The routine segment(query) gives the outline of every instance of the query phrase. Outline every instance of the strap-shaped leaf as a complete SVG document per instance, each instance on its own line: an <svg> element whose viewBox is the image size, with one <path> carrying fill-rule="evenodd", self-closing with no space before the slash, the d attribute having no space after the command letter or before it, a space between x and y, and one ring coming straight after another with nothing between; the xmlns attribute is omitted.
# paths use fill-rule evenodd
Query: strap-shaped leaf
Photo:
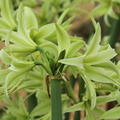
<svg viewBox="0 0 120 120"><path fill-rule="evenodd" d="M110 119L119 119L120 117L120 107L115 107L111 109L104 113L100 118L103 119L107 120Z"/></svg>
<svg viewBox="0 0 120 120"><path fill-rule="evenodd" d="M22 46L23 46L27 47L25 46L30 47L36 48L36 45L31 43L28 39L23 36L22 37L19 33L15 32L11 32L10 31L9 36L10 41L16 44Z"/></svg>
<svg viewBox="0 0 120 120"><path fill-rule="evenodd" d="M109 17L110 16L106 15L104 17L105 24L108 26L111 26L109 19Z"/></svg>
<svg viewBox="0 0 120 120"><path fill-rule="evenodd" d="M21 34L25 41L29 43L30 44L32 45L30 46L37 46L35 42L31 39L29 33L26 28L25 26L28 26L26 25L27 23L25 25L25 17L24 12L24 8L21 4L17 12L17 16L18 28L18 33Z"/></svg>
<svg viewBox="0 0 120 120"><path fill-rule="evenodd" d="M108 12L110 6L108 5L110 4L102 3L96 7L95 6L95 10L94 8L90 14L92 16L101 16Z"/></svg>
<svg viewBox="0 0 120 120"><path fill-rule="evenodd" d="M69 30L71 27L72 26L71 23L74 19L74 16L71 17L62 24L64 26L65 30Z"/></svg>
<svg viewBox="0 0 120 120"><path fill-rule="evenodd" d="M84 56L80 56L80 57L71 58L59 60L59 62L67 65L71 65L76 66L83 69L83 60Z"/></svg>
<svg viewBox="0 0 120 120"><path fill-rule="evenodd" d="M3 17L4 17L7 22L11 27L12 28L14 29L16 26L15 22L13 18L12 5L12 0L2 0L0 1L1 13Z"/></svg>
<svg viewBox="0 0 120 120"><path fill-rule="evenodd" d="M51 23L53 24L49 24L45 25L39 29L38 33L35 35L35 40L38 41L39 39L46 38L52 35L55 31L55 24Z"/></svg>
<svg viewBox="0 0 120 120"><path fill-rule="evenodd" d="M36 106L33 110L31 114L31 116L34 116L32 117L37 116L47 114L50 110L50 101L46 101L42 102Z"/></svg>
<svg viewBox="0 0 120 120"><path fill-rule="evenodd" d="M103 104L117 100L117 97L120 97L120 93L117 89L116 91L111 93L108 95L102 96L98 96L96 100L97 100L96 104L99 105Z"/></svg>
<svg viewBox="0 0 120 120"><path fill-rule="evenodd" d="M101 63L102 64L92 65L94 66L103 68L107 70L113 71L117 74L119 75L119 71L117 67L117 65L116 65L110 61L109 62Z"/></svg>
<svg viewBox="0 0 120 120"><path fill-rule="evenodd" d="M0 28L2 28L9 29L10 27L10 25L4 20L6 19L0 18Z"/></svg>
<svg viewBox="0 0 120 120"><path fill-rule="evenodd" d="M99 67L97 67L85 66L85 74L91 79L98 82L107 83L112 83L118 86L119 84L120 86L120 82L119 82L110 76L111 72L107 71L106 70Z"/></svg>
<svg viewBox="0 0 120 120"><path fill-rule="evenodd" d="M0 28L0 36L3 41L5 37L8 32L8 31L9 30L5 29Z"/></svg>
<svg viewBox="0 0 120 120"><path fill-rule="evenodd" d="M38 91L36 95L38 104L33 110L31 113L31 116L35 117L34 116L42 115L46 114L50 112L50 100L46 91L42 90L40 91Z"/></svg>
<svg viewBox="0 0 120 120"><path fill-rule="evenodd" d="M11 63L11 57L3 50L1 50L0 53L0 58L2 61L3 62L8 65Z"/></svg>
<svg viewBox="0 0 120 120"><path fill-rule="evenodd" d="M36 28L37 30L38 26L38 22L36 17L31 8L25 7L24 6L24 11L23 15L24 13L24 18L23 18L25 26L27 30L31 30L32 28Z"/></svg>
<svg viewBox="0 0 120 120"><path fill-rule="evenodd" d="M101 39L101 29L99 23L97 23L96 26L96 30L94 35L90 41L89 45L88 46L87 53L86 51L86 56L96 53L97 53L98 49L99 51L100 46L99 46Z"/></svg>
<svg viewBox="0 0 120 120"><path fill-rule="evenodd" d="M40 88L40 86L42 86L42 84L40 83L40 80L34 80L34 79L33 80L30 80L28 79L28 82L27 79L23 79L23 80L21 79L21 81L20 80L16 82L19 82L19 83L17 83L17 85L15 85L12 88L10 92L16 92L21 90L33 90L34 91L36 89L36 90ZM19 81L20 81L20 82Z"/></svg>
<svg viewBox="0 0 120 120"><path fill-rule="evenodd" d="M101 63L107 62L111 59L116 56L116 53L114 49L113 51L113 49L109 47L107 50L105 50L95 53L93 51L92 55L88 56L85 57L84 62L89 65L93 65Z"/></svg>
<svg viewBox="0 0 120 120"><path fill-rule="evenodd" d="M2 82L2 86L4 82L7 75L8 74L10 74L8 73L12 71L8 69L6 70L7 69L3 70L0 70L0 85Z"/></svg>
<svg viewBox="0 0 120 120"><path fill-rule="evenodd" d="M24 61L26 60L22 61L17 59L13 57L12 58L10 69L14 70L15 71L24 70L25 69L29 69L33 67L34 66L34 62L32 61Z"/></svg>
<svg viewBox="0 0 120 120"><path fill-rule="evenodd" d="M41 69L37 66L33 68L32 71L27 72L24 76L22 80L21 78L14 81L16 81L16 85L12 86L12 89L11 87L10 92L16 92L20 90L24 90L22 89L27 90L33 90L33 91L38 89L39 88L43 87L43 79L45 78L45 74L42 69ZM43 94L47 96L48 97L48 95L46 95L42 90L42 93L40 89L40 94L39 95L40 97L36 99L38 100L39 98L42 99L43 97L44 96L41 97L40 95Z"/></svg>
<svg viewBox="0 0 120 120"><path fill-rule="evenodd" d="M80 72L83 74L81 75L84 80L86 84L88 96L88 98L91 102L91 106L90 104L91 107L91 110L95 108L96 104L96 92L93 84L90 79L86 76L84 72Z"/></svg>
<svg viewBox="0 0 120 120"><path fill-rule="evenodd" d="M67 54L68 57L72 57L72 56L76 55L76 54L80 49L83 45L84 47L84 43L81 39L80 41L73 42L70 46L70 47Z"/></svg>
<svg viewBox="0 0 120 120"><path fill-rule="evenodd" d="M110 8L108 12L108 15L113 18L116 19L118 19L119 18L115 12L114 12L113 8Z"/></svg>
<svg viewBox="0 0 120 120"><path fill-rule="evenodd" d="M9 87L14 86L14 80L18 79L20 76L20 80L22 76L23 77L27 71L28 71L34 66L28 66L30 67L25 67L25 68L18 71L14 70L16 71L12 71L6 76L5 81L4 87L5 93L8 97L8 91ZM16 83L15 82L15 84L16 84Z"/></svg>
<svg viewBox="0 0 120 120"><path fill-rule="evenodd" d="M87 105L86 112L86 120L96 120L95 116L93 112L93 110L91 110L89 105Z"/></svg>
<svg viewBox="0 0 120 120"><path fill-rule="evenodd" d="M67 108L63 110L64 113L71 112L73 112L83 110L85 109L85 106L83 102L76 104Z"/></svg>
<svg viewBox="0 0 120 120"><path fill-rule="evenodd" d="M45 50L43 51L46 51L53 54L53 55L57 56L58 54L57 45L50 41L45 40L41 40L41 42L39 46L41 48Z"/></svg>
<svg viewBox="0 0 120 120"><path fill-rule="evenodd" d="M69 11L69 9L66 9L60 17L57 22L57 24L62 24L64 18Z"/></svg>
<svg viewBox="0 0 120 120"><path fill-rule="evenodd" d="M9 93L13 93L17 91L17 89L21 86L21 84L24 84L24 81L28 79L25 79L25 74L24 73L14 79L13 79L11 83L8 84L8 86L7 86L7 90ZM16 89L16 88L18 88Z"/></svg>
<svg viewBox="0 0 120 120"><path fill-rule="evenodd" d="M25 72L27 71L25 70L24 70L17 72L13 71L9 73L6 77L4 87L5 93L7 97L8 95L8 88L10 85L11 83L12 85L13 80L14 80Z"/></svg>
<svg viewBox="0 0 120 120"><path fill-rule="evenodd" d="M24 102L24 100L20 95L19 97L17 96L15 100L12 100L6 97L4 100L4 101L7 105L7 109L6 113L10 113L8 114L5 115L10 115L10 118L22 119L26 119L24 118L28 117L28 113Z"/></svg>
<svg viewBox="0 0 120 120"><path fill-rule="evenodd" d="M5 51L9 53L20 53L21 55L24 54L23 55L27 54L25 55L30 54L30 52L32 52L36 49L32 47L29 47L25 46L27 47L23 46L21 48L21 46L14 44L16 45L10 45L5 48ZM22 53L22 54L21 54L21 53Z"/></svg>
<svg viewBox="0 0 120 120"><path fill-rule="evenodd" d="M25 30L25 28L23 19L24 13L23 15L24 9L25 8L21 5L20 4L18 11L17 12L17 16L18 28L18 32L22 35L24 36L22 37L28 38L28 36Z"/></svg>
<svg viewBox="0 0 120 120"><path fill-rule="evenodd" d="M64 50L65 50L69 49L70 45L70 40L69 36L62 26L57 24L56 25L56 29L57 37L58 47L59 53Z"/></svg>

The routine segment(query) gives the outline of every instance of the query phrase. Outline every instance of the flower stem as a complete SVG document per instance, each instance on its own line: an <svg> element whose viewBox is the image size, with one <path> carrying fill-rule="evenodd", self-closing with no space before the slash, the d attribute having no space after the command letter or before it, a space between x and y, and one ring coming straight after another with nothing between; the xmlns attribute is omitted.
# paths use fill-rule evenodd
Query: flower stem
<svg viewBox="0 0 120 120"><path fill-rule="evenodd" d="M51 112L52 118L51 120L62 120L62 108L61 93L61 89L60 80L58 79L52 79L51 82L51 110L52 114Z"/></svg>

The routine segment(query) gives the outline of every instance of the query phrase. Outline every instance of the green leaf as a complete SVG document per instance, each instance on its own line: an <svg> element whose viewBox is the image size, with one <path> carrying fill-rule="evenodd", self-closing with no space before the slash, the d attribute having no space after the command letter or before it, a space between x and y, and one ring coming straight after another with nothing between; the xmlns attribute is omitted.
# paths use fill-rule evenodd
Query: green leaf
<svg viewBox="0 0 120 120"><path fill-rule="evenodd" d="M108 12L108 15L113 18L116 19L118 19L119 18L115 12L114 12L113 8L110 8Z"/></svg>
<svg viewBox="0 0 120 120"><path fill-rule="evenodd" d="M43 101L43 102L38 104L33 110L31 114L32 117L38 116L41 115L39 116L46 114L50 111L50 101Z"/></svg>
<svg viewBox="0 0 120 120"><path fill-rule="evenodd" d="M114 101L116 100L119 95L120 97L120 93L117 89L117 91L113 92L108 95L102 96L98 96L96 100L97 100L96 104L99 105L103 104Z"/></svg>
<svg viewBox="0 0 120 120"><path fill-rule="evenodd" d="M8 89L12 87L10 86L15 86L13 85L17 83L15 82L14 81L20 77L21 80L21 76L22 77L26 77L24 76L27 71L28 73L28 69L29 70L33 67L29 66L31 67L27 67L18 71L12 71L6 76L5 81L4 88L6 96L8 96ZM24 78L22 78L22 79L23 79Z"/></svg>
<svg viewBox="0 0 120 120"><path fill-rule="evenodd" d="M94 66L103 68L107 70L113 71L117 74L119 75L119 71L116 65L110 61L108 62L107 62L95 65Z"/></svg>
<svg viewBox="0 0 120 120"><path fill-rule="evenodd" d="M108 5L110 4L103 3L101 4L96 7L95 6L95 10L94 8L90 14L90 16L102 16L108 12L110 6Z"/></svg>
<svg viewBox="0 0 120 120"><path fill-rule="evenodd" d="M42 115L46 114L50 112L50 100L48 96L48 93L44 90L38 90L36 95L38 104L33 110L31 113L31 116L34 116L32 117Z"/></svg>
<svg viewBox="0 0 120 120"><path fill-rule="evenodd" d="M17 83L15 87L12 87L11 91L15 92L21 90L31 90L36 91L36 89L41 88L43 86L43 82L45 81L43 81L45 77L45 73L43 72L44 71L39 69L41 68L37 66L35 67L30 71L25 73L24 77L22 78L24 79L19 78L21 79L16 80L16 84ZM42 93L45 95L47 94L44 93L45 92L40 90L40 93L37 94L41 95ZM40 98L41 99L44 97L42 96L41 98L41 96L38 98L37 96L37 100ZM17 85L17 89L16 87ZM47 96L48 98L48 95Z"/></svg>
<svg viewBox="0 0 120 120"><path fill-rule="evenodd" d="M29 69L33 67L35 65L33 61L22 61L13 57L12 56L12 60L11 65L9 69L11 69L15 71L21 71L19 70Z"/></svg>
<svg viewBox="0 0 120 120"><path fill-rule="evenodd" d="M10 74L8 73L12 71L8 69L6 70L7 69L3 70L0 70L0 85L2 82L2 86L4 82L7 75L8 74Z"/></svg>
<svg viewBox="0 0 120 120"><path fill-rule="evenodd" d="M70 40L69 36L62 26L57 24L56 25L56 31L57 35L58 49L59 53L64 50L65 50L69 49L70 45Z"/></svg>
<svg viewBox="0 0 120 120"><path fill-rule="evenodd" d="M62 24L64 18L69 11L69 9L66 9L62 14L59 19L58 18L57 24Z"/></svg>
<svg viewBox="0 0 120 120"><path fill-rule="evenodd" d="M97 29L97 24L94 18L91 17L92 22L95 30Z"/></svg>
<svg viewBox="0 0 120 120"><path fill-rule="evenodd" d="M62 25L64 26L65 30L69 30L70 29L72 25L71 24L74 19L74 16L71 17L65 21L64 22Z"/></svg>
<svg viewBox="0 0 120 120"><path fill-rule="evenodd" d="M3 17L6 21L11 27L12 28L14 29L16 26L15 22L13 18L13 13L12 8L13 10L12 5L12 0L2 0L0 1L1 13Z"/></svg>
<svg viewBox="0 0 120 120"><path fill-rule="evenodd" d="M92 112L95 117L95 118L99 118L100 115L101 117L101 113L102 115L105 111L104 108L97 107L95 108L94 109Z"/></svg>
<svg viewBox="0 0 120 120"><path fill-rule="evenodd" d="M119 119L120 117L120 107L115 107L105 112L100 118L103 119L107 120L110 119Z"/></svg>
<svg viewBox="0 0 120 120"><path fill-rule="evenodd" d="M70 46L69 50L68 51L67 56L70 57L75 56L78 51L79 51L82 46L83 48L84 43L81 39L80 41L73 42Z"/></svg>
<svg viewBox="0 0 120 120"><path fill-rule="evenodd" d="M23 17L24 23L27 30L32 30L30 29L36 28L37 30L38 26L38 22L36 17L31 8L25 7L24 8L24 12L23 15L24 13Z"/></svg>
<svg viewBox="0 0 120 120"><path fill-rule="evenodd" d="M48 24L41 27L38 32L35 36L35 41L37 42L39 39L46 38L52 35L55 31L55 24L51 23L53 24Z"/></svg>
<svg viewBox="0 0 120 120"><path fill-rule="evenodd" d="M23 56L25 53L25 55L29 54L34 51L35 51L35 48L31 47L27 47L26 45L26 47L24 46L20 47L19 45L10 45L6 47L5 46L5 51L9 53L19 53L19 54L23 53Z"/></svg>
<svg viewBox="0 0 120 120"><path fill-rule="evenodd" d="M84 72L82 72L82 75L81 75L84 80L86 84L87 89L88 97L91 102L91 103L90 107L91 105L91 109L94 109L96 105L96 92L93 84L91 80L90 82L90 79L86 76Z"/></svg>
<svg viewBox="0 0 120 120"><path fill-rule="evenodd" d="M4 40L5 37L8 32L8 31L9 30L5 29L0 28L0 36L1 40Z"/></svg>
<svg viewBox="0 0 120 120"><path fill-rule="evenodd" d="M96 120L95 116L93 112L90 108L88 104L87 106L86 111L86 120Z"/></svg>
<svg viewBox="0 0 120 120"><path fill-rule="evenodd" d="M18 120L18 118L25 120L25 118L29 117L28 116L28 113L24 103L24 99L23 98L19 96L20 97L16 97L16 99L12 101L11 99L7 98L4 99L4 101L7 105L7 109L6 113L8 114L9 113L12 117L13 115L15 119L16 118Z"/></svg>
<svg viewBox="0 0 120 120"><path fill-rule="evenodd" d="M67 65L71 65L76 66L82 69L83 69L83 60L84 56L79 56L81 57L71 58L59 60L59 62Z"/></svg>
<svg viewBox="0 0 120 120"><path fill-rule="evenodd" d="M99 67L97 67L85 66L85 74L92 80L97 81L95 82L107 83L111 83L115 84L114 81L115 80L111 78L110 73L111 72L107 71L106 70Z"/></svg>
<svg viewBox="0 0 120 120"><path fill-rule="evenodd" d="M18 32L22 35L24 36L22 37L28 38L28 34L27 36L24 26L23 16L24 8L22 5L22 3L19 7L19 8L17 12L17 16L18 28Z"/></svg>
<svg viewBox="0 0 120 120"><path fill-rule="evenodd" d="M42 85L39 80L37 80L31 79L33 80L28 79L28 81L25 79L22 80L22 78L20 82L20 79L18 83L17 81L17 85L13 85L15 86L11 89L12 92L16 92L22 90L34 90L40 88L41 85L42 87ZM17 88L16 89L16 87L17 87Z"/></svg>
<svg viewBox="0 0 120 120"><path fill-rule="evenodd" d="M46 51L56 56L58 55L57 45L53 43L50 41L45 40L41 40L39 44L40 49L41 48L45 50L43 51Z"/></svg>
<svg viewBox="0 0 120 120"><path fill-rule="evenodd" d="M19 33L15 32L10 32L8 36L9 40L15 44L16 45L12 45L8 46L8 49L12 50L21 51L22 51L21 48L23 49L23 52L25 48L25 51L29 50L30 51L34 51L36 49L36 45L31 43L28 39L23 36L22 37Z"/></svg>
<svg viewBox="0 0 120 120"><path fill-rule="evenodd" d="M4 63L8 65L11 63L11 57L3 50L1 50L0 53L0 58L2 61Z"/></svg>
<svg viewBox="0 0 120 120"><path fill-rule="evenodd" d="M10 27L10 25L2 18L0 18L0 28L2 28L9 29Z"/></svg>
<svg viewBox="0 0 120 120"><path fill-rule="evenodd" d="M83 110L85 109L85 106L83 102L82 102L80 103L79 103L64 109L63 112L65 113L69 112L73 112Z"/></svg>
<svg viewBox="0 0 120 120"><path fill-rule="evenodd" d="M96 27L96 31L94 35L90 41L90 42L87 49L86 56L91 55L92 53L92 55L96 53L97 53L98 49L99 51L100 46L99 46L101 39L101 29L99 24L97 22Z"/></svg>
<svg viewBox="0 0 120 120"><path fill-rule="evenodd" d="M110 22L108 17L110 16L106 15L104 17L105 24L108 26L111 26Z"/></svg>
<svg viewBox="0 0 120 120"><path fill-rule="evenodd" d="M5 93L7 97L8 95L8 87L14 79L15 79L24 73L24 71L17 72L13 71L9 73L6 77L4 87Z"/></svg>
<svg viewBox="0 0 120 120"><path fill-rule="evenodd" d="M105 50L95 53L93 51L92 55L88 56L85 57L84 62L89 65L93 65L101 63L107 62L111 59L116 56L116 53L114 49L113 51L113 49L109 47L107 50ZM95 43L94 42L94 44L95 44Z"/></svg>
<svg viewBox="0 0 120 120"><path fill-rule="evenodd" d="M17 16L18 28L18 34L20 34L22 35L22 38L24 38L24 42L26 42L32 46L37 46L35 42L31 39L29 33L26 28L25 26L28 24L27 21L25 19L26 16L24 14L24 8L21 4L17 12ZM25 22L26 21L26 24ZM28 26L27 25L27 27L28 27ZM20 36L21 35L19 35L19 36Z"/></svg>

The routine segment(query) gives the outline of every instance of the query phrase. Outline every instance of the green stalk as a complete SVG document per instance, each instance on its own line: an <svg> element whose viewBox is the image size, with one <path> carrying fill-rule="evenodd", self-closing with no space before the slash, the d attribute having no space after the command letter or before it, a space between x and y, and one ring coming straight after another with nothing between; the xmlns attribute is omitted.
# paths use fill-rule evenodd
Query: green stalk
<svg viewBox="0 0 120 120"><path fill-rule="evenodd" d="M62 108L61 93L61 88L60 79L52 79L51 82L51 113L52 117L51 115L52 119L50 120L62 120Z"/></svg>

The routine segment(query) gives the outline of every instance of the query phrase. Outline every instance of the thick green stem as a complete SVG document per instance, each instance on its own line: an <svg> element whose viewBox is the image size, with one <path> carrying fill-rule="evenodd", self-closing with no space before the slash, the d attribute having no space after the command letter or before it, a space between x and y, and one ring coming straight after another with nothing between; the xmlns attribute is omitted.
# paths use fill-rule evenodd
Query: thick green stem
<svg viewBox="0 0 120 120"><path fill-rule="evenodd" d="M61 89L60 80L58 79L54 79L52 80L51 81L51 110L52 114L51 112L52 118L52 120L62 120L62 108L61 93Z"/></svg>

